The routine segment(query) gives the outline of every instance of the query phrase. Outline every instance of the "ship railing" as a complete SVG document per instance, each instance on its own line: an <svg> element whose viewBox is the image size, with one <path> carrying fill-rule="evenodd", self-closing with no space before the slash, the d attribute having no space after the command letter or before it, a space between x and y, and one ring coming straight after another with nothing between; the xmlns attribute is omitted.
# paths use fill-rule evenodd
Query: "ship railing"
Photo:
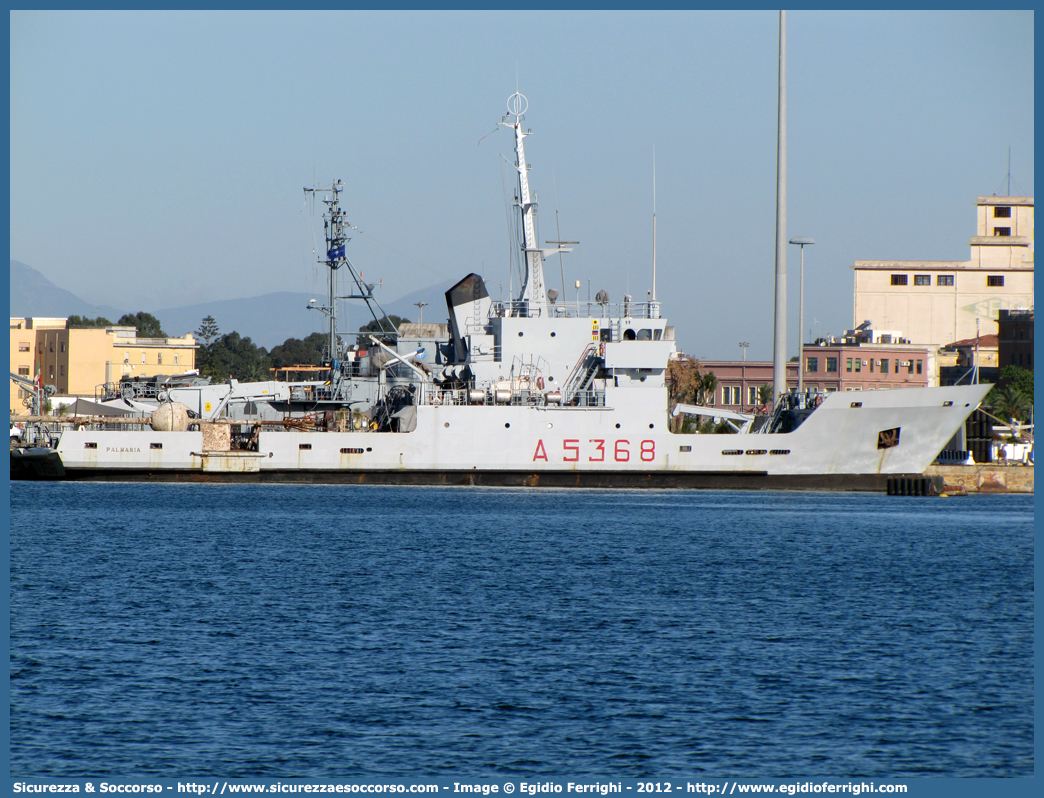
<svg viewBox="0 0 1044 798"><path fill-rule="evenodd" d="M551 390L512 390L505 398L496 394L500 393L493 385L485 389L461 389L447 390L436 388L425 390L417 403L432 406L470 405L475 406L522 406L537 407L552 406L575 407L605 407L605 389L590 389L574 391L568 402L561 402L561 393ZM558 400L553 399L557 393Z"/></svg>
<svg viewBox="0 0 1044 798"><path fill-rule="evenodd" d="M583 301L548 303L547 307L542 309L539 304L526 301L500 301L491 303L490 317L534 317L547 316L557 318L610 318L633 319L661 319L661 305L658 301L605 303L585 300Z"/></svg>

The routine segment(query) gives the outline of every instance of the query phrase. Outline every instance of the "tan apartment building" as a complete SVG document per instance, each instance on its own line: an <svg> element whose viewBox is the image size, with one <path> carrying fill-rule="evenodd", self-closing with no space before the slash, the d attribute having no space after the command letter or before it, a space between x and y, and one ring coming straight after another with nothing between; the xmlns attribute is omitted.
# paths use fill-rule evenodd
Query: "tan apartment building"
<svg viewBox="0 0 1044 798"><path fill-rule="evenodd" d="M10 340L10 372L31 380L36 379L38 362L36 337L38 333L48 329L65 329L67 319L63 317L56 318L46 317L34 317L30 318L10 318L11 335ZM15 414L28 414L29 410L26 404L32 394L13 380L10 380L10 411Z"/></svg>
<svg viewBox="0 0 1044 798"><path fill-rule="evenodd" d="M194 368L196 343L191 333L179 338L138 338L136 328L120 326L67 328L66 319L11 318L11 370L20 375L34 377L39 369L44 385L54 385L58 395L94 398L103 384L117 382L125 375L142 376L183 373ZM23 402L25 392L12 381L10 410L19 414L27 412Z"/></svg>
<svg viewBox="0 0 1044 798"><path fill-rule="evenodd" d="M976 235L970 239L971 254L969 261L896 261L860 260L855 262L854 325L870 320L875 328L900 330L911 343L941 345L960 340L998 332L997 319L1001 309L1028 309L1034 306L1034 201L1032 197L978 197Z"/></svg>

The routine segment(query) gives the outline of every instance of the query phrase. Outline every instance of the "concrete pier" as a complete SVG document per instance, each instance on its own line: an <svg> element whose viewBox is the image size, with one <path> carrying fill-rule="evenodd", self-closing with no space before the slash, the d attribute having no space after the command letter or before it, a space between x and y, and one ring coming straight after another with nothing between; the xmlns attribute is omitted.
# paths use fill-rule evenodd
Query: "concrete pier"
<svg viewBox="0 0 1044 798"><path fill-rule="evenodd" d="M924 474L929 477L942 476L945 492L958 493L1034 493L1034 467L1018 465L978 464L974 465L931 465Z"/></svg>

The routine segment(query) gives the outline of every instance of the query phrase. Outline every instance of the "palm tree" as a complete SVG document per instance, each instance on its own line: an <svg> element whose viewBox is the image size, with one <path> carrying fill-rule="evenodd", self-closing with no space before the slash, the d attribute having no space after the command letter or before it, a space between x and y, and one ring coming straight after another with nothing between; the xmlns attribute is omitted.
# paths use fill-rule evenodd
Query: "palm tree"
<svg viewBox="0 0 1044 798"><path fill-rule="evenodd" d="M1014 385L1009 385L1003 388L996 387L991 391L987 402L998 415L1009 421L1020 422L1028 418L1032 403L1027 393Z"/></svg>
<svg viewBox="0 0 1044 798"><path fill-rule="evenodd" d="M718 383L716 376L713 372L708 372L702 376L697 394L699 404L706 404L708 399L712 399L715 394Z"/></svg>

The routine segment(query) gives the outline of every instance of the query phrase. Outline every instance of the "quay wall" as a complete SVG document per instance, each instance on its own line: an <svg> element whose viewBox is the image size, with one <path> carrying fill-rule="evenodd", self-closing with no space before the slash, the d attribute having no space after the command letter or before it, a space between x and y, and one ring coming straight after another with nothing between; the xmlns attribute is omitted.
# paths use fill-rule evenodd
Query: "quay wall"
<svg viewBox="0 0 1044 798"><path fill-rule="evenodd" d="M945 488L955 488L970 493L1034 493L1034 468L1026 466L1010 466L995 464L977 464L975 465L933 465L928 468L924 475L942 477Z"/></svg>

